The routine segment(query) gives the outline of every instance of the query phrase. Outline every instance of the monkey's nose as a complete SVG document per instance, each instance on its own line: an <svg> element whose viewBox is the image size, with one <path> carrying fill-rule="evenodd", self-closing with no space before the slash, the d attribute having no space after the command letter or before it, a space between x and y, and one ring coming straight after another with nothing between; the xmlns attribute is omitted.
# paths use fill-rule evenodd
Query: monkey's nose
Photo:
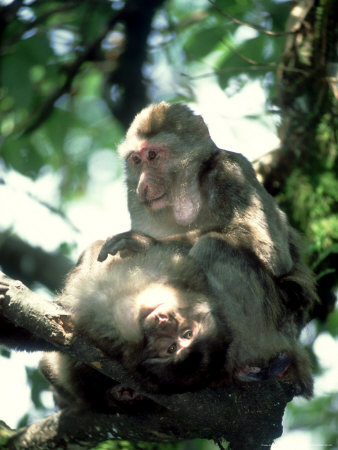
<svg viewBox="0 0 338 450"><path fill-rule="evenodd" d="M146 178L142 173L141 175L138 183L137 190L137 194L139 198L141 201L145 201L147 198L147 196L149 188L148 182Z"/></svg>
<svg viewBox="0 0 338 450"><path fill-rule="evenodd" d="M137 192L138 195L143 198L147 198L146 197L148 190L148 185L146 184L144 185L142 185L138 187Z"/></svg>
<svg viewBox="0 0 338 450"><path fill-rule="evenodd" d="M157 325L162 332L168 333L175 332L177 325L175 320L173 316L162 313L157 314Z"/></svg>
<svg viewBox="0 0 338 450"><path fill-rule="evenodd" d="M166 323L170 320L170 317L167 317L169 316L163 313L159 313L157 316L157 317L159 324Z"/></svg>

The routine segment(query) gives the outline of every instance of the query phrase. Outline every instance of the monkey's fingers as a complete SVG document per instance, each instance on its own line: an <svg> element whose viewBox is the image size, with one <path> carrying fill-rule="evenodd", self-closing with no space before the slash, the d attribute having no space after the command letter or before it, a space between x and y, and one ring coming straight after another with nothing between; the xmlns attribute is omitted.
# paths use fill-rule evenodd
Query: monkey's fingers
<svg viewBox="0 0 338 450"><path fill-rule="evenodd" d="M119 252L121 257L123 258L127 257L144 250L157 241L155 239L140 233L132 231L128 231L108 238L103 245L97 259L101 262L107 258L108 254L115 255Z"/></svg>
<svg viewBox="0 0 338 450"><path fill-rule="evenodd" d="M3 281L0 281L0 300L1 300L5 299L5 295L7 292L9 288L9 284Z"/></svg>
<svg viewBox="0 0 338 450"><path fill-rule="evenodd" d="M110 255L110 245L114 237L108 237L102 247L97 258L98 262L103 262L107 257L109 253Z"/></svg>
<svg viewBox="0 0 338 450"><path fill-rule="evenodd" d="M103 245L98 256L98 261L102 262L107 258L109 254L115 255L120 252L121 257L125 257L136 252L138 249L134 242L129 240L125 238L113 237L113 238L107 240Z"/></svg>
<svg viewBox="0 0 338 450"><path fill-rule="evenodd" d="M115 255L119 252L121 257L124 258L132 255L144 249L146 245L142 235L132 232L125 232L108 238L103 245L98 256L98 261L102 262L107 258L108 254Z"/></svg>

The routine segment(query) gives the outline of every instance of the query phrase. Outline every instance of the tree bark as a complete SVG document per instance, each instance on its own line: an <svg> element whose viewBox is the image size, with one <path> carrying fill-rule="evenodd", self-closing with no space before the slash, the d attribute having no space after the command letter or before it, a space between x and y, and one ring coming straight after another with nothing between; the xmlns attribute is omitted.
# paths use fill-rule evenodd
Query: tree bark
<svg viewBox="0 0 338 450"><path fill-rule="evenodd" d="M334 114L335 95L330 95L330 91L337 89L337 78L332 77L331 68L338 65L336 49L338 34L337 22L335 18L338 17L338 3L334 0L321 1L317 0L296 1L287 23L286 31L292 33L288 35L277 73L278 105L280 109L281 121L279 132L281 143L279 148L269 156L268 161L260 163L258 170L262 177L266 188L273 196L279 194L290 174L299 163L303 166L315 164L322 146L320 141L322 137L317 131L326 115ZM334 75L337 77L337 68Z"/></svg>

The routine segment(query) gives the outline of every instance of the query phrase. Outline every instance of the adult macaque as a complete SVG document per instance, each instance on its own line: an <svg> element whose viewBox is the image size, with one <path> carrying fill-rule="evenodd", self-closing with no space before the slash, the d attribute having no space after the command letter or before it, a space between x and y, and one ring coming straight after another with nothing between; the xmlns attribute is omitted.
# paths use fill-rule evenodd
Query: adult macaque
<svg viewBox="0 0 338 450"><path fill-rule="evenodd" d="M282 293L255 255L235 247L225 239L221 242L211 234L202 238L191 250L189 242L161 241L129 231L111 239L111 255L102 264L96 260L103 242L97 242L85 252L76 268L70 275L60 301L63 307L71 311L76 328L90 337L100 349L118 360L142 384L145 392L178 392L198 389L210 385L218 385L235 381L262 380L273 376L288 377L299 386L299 393L306 396L311 394L312 380L308 362L297 341L298 329L293 317L288 314L280 298ZM64 354L46 354L41 369L57 390L60 405L75 404L89 406L105 411L116 406L115 400L121 400L127 389ZM205 253L205 245L217 253L207 255L208 280L200 264L200 248ZM218 281L219 264L222 266L222 282ZM221 257L218 249L222 245Z"/></svg>
<svg viewBox="0 0 338 450"><path fill-rule="evenodd" d="M251 165L241 154L219 149L210 138L208 130L202 118L196 115L184 104L169 104L162 102L147 107L138 114L131 125L119 150L120 155L125 158L129 207L132 229L149 235L155 238L161 238L198 229L197 239L208 231L217 231L221 236L226 235L235 246L252 251L267 270L276 278L293 272L297 294L288 299L289 307L295 310L302 310L303 317L299 319L306 323L309 313L317 299L313 283L310 288L310 276L300 258L296 235L289 225L286 216L277 206L273 199L258 181ZM109 238L100 252L99 260L104 260L110 250ZM306 274L306 281L302 280L299 274Z"/></svg>

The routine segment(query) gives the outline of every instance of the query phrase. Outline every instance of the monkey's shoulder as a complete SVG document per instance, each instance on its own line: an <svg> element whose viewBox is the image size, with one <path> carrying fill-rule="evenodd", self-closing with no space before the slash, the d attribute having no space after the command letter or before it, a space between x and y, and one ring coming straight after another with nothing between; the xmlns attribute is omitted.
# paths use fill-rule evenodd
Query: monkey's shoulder
<svg viewBox="0 0 338 450"><path fill-rule="evenodd" d="M230 176L234 177L238 177L251 183L257 181L256 174L253 167L251 163L243 154L223 149L218 149L215 159L215 163L214 167L219 173L219 175L228 178L230 174Z"/></svg>

